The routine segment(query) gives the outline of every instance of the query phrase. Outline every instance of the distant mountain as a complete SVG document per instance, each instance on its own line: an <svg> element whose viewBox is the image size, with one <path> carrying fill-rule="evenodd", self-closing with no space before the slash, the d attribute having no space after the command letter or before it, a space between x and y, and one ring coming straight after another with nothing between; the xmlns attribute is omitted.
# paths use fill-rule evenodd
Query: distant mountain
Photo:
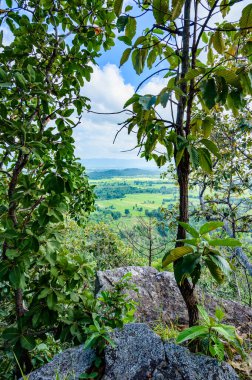
<svg viewBox="0 0 252 380"><path fill-rule="evenodd" d="M120 170L116 169L112 169L103 171L94 171L89 173L88 175L91 180L103 179L107 179L115 177L140 177L154 175L158 175L160 171L156 170L147 170L136 168L128 168L126 169Z"/></svg>
<svg viewBox="0 0 252 380"><path fill-rule="evenodd" d="M154 162L150 161L151 162L146 162L145 160L140 158L136 159L122 159L106 158L102 159L98 158L100 159L82 159L81 162L86 168L88 172L102 170L102 171L112 169L118 169L120 170L130 168L136 168L148 170L158 170Z"/></svg>

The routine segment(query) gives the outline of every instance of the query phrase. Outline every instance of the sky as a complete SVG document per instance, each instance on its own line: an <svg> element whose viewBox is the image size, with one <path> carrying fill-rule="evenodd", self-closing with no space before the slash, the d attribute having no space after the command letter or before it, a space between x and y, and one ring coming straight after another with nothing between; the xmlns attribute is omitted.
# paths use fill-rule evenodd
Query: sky
<svg viewBox="0 0 252 380"><path fill-rule="evenodd" d="M90 82L84 86L83 93L91 99L92 110L99 112L114 112L122 110L125 101L131 97L139 83L151 73L146 71L140 76L137 75L131 66L130 60L119 69L119 64L122 53L127 46L121 42L117 40L115 46L110 50L101 55L97 62L98 66L94 67L94 71ZM76 140L76 152L77 156L84 160L93 158L100 159L104 159L111 158L115 160L126 159L138 159L138 150L134 148L136 144L136 139L135 134L128 135L126 131L121 132L114 143L113 142L116 133L121 126L117 125L128 117L125 115L106 115L84 114L83 120L79 127L75 130L74 136ZM157 94L165 85L165 80L158 76L154 76L141 87L140 94ZM250 0L244 0L240 3L234 5L228 16L228 20L233 21L238 20L241 14L241 9L245 6L250 3ZM137 33L139 33L148 26L152 26L153 20L150 15L142 17ZM218 22L222 19L217 15L212 23ZM144 159L139 159L139 163L142 165ZM202 9L200 16L205 16ZM163 115L169 111L163 110Z"/></svg>

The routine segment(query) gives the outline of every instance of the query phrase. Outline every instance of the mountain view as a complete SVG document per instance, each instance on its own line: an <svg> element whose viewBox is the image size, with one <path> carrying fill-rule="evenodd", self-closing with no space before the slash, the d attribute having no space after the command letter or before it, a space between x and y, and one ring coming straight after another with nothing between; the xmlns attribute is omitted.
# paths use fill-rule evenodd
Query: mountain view
<svg viewBox="0 0 252 380"><path fill-rule="evenodd" d="M0 380L252 380L252 65L252 0L2 0L0 4L0 329Z"/></svg>

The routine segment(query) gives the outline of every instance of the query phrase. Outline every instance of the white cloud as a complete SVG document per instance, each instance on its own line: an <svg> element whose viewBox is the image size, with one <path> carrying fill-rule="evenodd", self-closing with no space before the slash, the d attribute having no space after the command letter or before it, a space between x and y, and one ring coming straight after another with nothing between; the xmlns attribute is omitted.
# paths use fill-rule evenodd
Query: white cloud
<svg viewBox="0 0 252 380"><path fill-rule="evenodd" d="M74 135L76 142L76 153L78 157L83 158L136 158L136 152L124 153L120 151L132 148L135 143L135 136L129 136L123 132L119 134L115 144L113 142L116 133L120 127L117 125L128 117L124 114L114 115L98 115L89 113L84 115L81 125L76 128ZM132 85L125 83L120 71L115 65L107 64L104 68L94 67L94 71L91 77L91 81L84 86L83 94L91 99L92 111L101 112L114 112L121 111L125 102L133 95L134 91Z"/></svg>
<svg viewBox="0 0 252 380"><path fill-rule="evenodd" d="M139 93L142 95L146 94L157 95L167 84L167 79L157 76L153 76L150 81L146 82L146 84L142 87L140 88Z"/></svg>
<svg viewBox="0 0 252 380"><path fill-rule="evenodd" d="M117 115L98 115L90 113L85 113L83 117L81 125L74 130L74 135L76 143L76 152L77 156L83 159L92 158L101 158L132 159L137 157L138 149L127 152L122 152L133 148L136 144L136 135L132 132L129 136L126 129L120 132L114 144L112 143L117 132L121 126L117 124L123 122L129 116L124 113ZM133 95L134 89L132 85L125 83L120 71L114 64L108 64L102 68L95 66L90 83L84 85L83 94L91 99L92 111L103 112L112 112L121 111L125 102ZM139 92L142 94L150 94L157 95L166 84L166 80L159 77L154 77L144 84ZM168 118L170 114L169 110L159 106L158 111L161 116Z"/></svg>
<svg viewBox="0 0 252 380"><path fill-rule="evenodd" d="M111 115L97 115L89 113L84 115L81 125L76 128L74 132L74 136L76 141L76 155L81 158L102 158L129 159L137 157L137 150L126 152L121 152L132 148L136 145L136 137L133 133L128 135L126 130L121 131L113 145L113 141L116 133L121 127L117 124L128 118L127 114ZM91 82L85 85L83 90L83 94L91 99L92 110L99 112L112 112L121 111L125 102L133 95L134 89L132 85L125 82L118 68L112 64L108 64L102 68L94 67L94 71L91 77ZM165 85L166 81L159 77L154 77L142 87L140 93L157 95ZM163 108L160 112L164 113Z"/></svg>

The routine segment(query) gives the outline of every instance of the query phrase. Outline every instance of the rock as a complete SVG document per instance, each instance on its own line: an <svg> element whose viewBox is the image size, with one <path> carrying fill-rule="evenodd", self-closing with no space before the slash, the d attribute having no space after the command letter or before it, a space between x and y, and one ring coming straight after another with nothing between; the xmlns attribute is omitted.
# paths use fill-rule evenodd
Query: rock
<svg viewBox="0 0 252 380"><path fill-rule="evenodd" d="M138 308L136 313L137 321L142 322L151 322L161 320L165 322L176 321L182 324L188 324L188 316L185 304L177 286L173 273L167 272L158 272L155 268L147 267L135 267L133 266L104 271L105 272L98 271L97 276L97 281L96 285L97 291L111 288L112 284L120 279L125 273L132 272L132 282L138 287L139 293L130 292L130 296L134 299L139 302ZM204 305L211 315L214 313L216 306L223 308L226 315L225 322L233 325L239 327L241 332L248 332L252 327L252 309L233 301L220 299L211 296L202 292L198 292L199 302Z"/></svg>
<svg viewBox="0 0 252 380"><path fill-rule="evenodd" d="M146 380L150 379L155 380L237 380L239 379L233 368L226 363L218 363L215 359L202 355L191 354L187 348L168 342L163 342L160 337L153 332L146 324L141 323L127 324L121 329L116 329L111 333L111 337L116 345L114 349L112 346L107 346L104 353L105 367L104 374L101 380ZM53 360L48 364L33 372L28 376L29 380L78 380L80 375L90 368L95 357L94 350L89 350L83 351L83 345L68 350L55 356Z"/></svg>
<svg viewBox="0 0 252 380"><path fill-rule="evenodd" d="M105 373L102 380L146 380L148 379L159 380L238 380L239 378L231 366L224 362L220 363L213 359L204 355L198 355L190 353L188 349L172 343L163 343L159 337L144 324L138 323L134 324L125 325L123 329L113 331L112 338L117 345L115 349L109 346L105 349Z"/></svg>
<svg viewBox="0 0 252 380"><path fill-rule="evenodd" d="M33 372L28 376L29 380L55 380L57 375L60 380L75 380L79 379L79 376L90 368L95 357L95 352L92 350L84 350L82 345L77 347L71 348L63 352L56 355L51 362L45 365L37 370Z"/></svg>
<svg viewBox="0 0 252 380"><path fill-rule="evenodd" d="M111 336L117 346L114 350L110 345L105 349L105 374L101 380L124 380L147 379L148 374L151 375L161 362L165 360L165 353L162 341L161 341L160 337L150 330L146 324L142 324L128 324L122 329L118 329L113 332Z"/></svg>

